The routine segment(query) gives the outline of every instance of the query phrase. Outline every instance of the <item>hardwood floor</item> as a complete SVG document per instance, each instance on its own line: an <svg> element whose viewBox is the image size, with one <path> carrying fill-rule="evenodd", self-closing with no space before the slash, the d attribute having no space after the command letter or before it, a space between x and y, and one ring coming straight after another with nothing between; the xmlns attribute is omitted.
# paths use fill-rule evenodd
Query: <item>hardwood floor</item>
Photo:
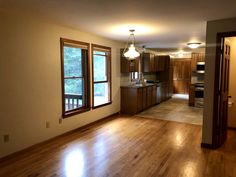
<svg viewBox="0 0 236 177"><path fill-rule="evenodd" d="M0 163L0 176L3 177L62 177L78 177L82 176L91 177L171 177L236 177L236 132L231 130L228 132L228 140L222 148L215 150L204 149L200 147L201 139L201 126L160 120L136 117L121 116L111 120L102 122L92 126L55 139L45 144L39 146L25 153Z"/></svg>

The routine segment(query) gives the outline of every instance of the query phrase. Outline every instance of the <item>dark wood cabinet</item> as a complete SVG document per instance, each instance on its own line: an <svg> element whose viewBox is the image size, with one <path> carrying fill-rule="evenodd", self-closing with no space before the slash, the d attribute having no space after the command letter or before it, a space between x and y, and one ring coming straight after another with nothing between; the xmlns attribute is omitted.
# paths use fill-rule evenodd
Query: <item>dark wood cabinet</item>
<svg viewBox="0 0 236 177"><path fill-rule="evenodd" d="M121 49L120 54L121 58L120 56L120 61L121 67L120 65L121 73L137 72L139 72L140 57L136 58L136 59L131 61L126 59L123 55L123 49Z"/></svg>
<svg viewBox="0 0 236 177"><path fill-rule="evenodd" d="M158 56L158 60L161 60L157 63L161 63L161 67L163 71L157 72L157 81L158 79L161 83L160 84L161 96L161 100L163 101L168 99L172 97L173 91L173 61L169 58L171 57L167 55L165 56Z"/></svg>
<svg viewBox="0 0 236 177"><path fill-rule="evenodd" d="M143 107L143 99L146 99L144 98L143 97L143 89L142 88L138 88L137 91L138 92L137 95L138 99L137 97L137 112L138 112L142 111Z"/></svg>
<svg viewBox="0 0 236 177"><path fill-rule="evenodd" d="M143 110L148 107L147 104L147 88L145 87L143 87L141 88L143 93L142 96L142 110Z"/></svg>
<svg viewBox="0 0 236 177"><path fill-rule="evenodd" d="M189 106L194 106L195 100L195 85L193 84L192 83L189 87Z"/></svg>
<svg viewBox="0 0 236 177"><path fill-rule="evenodd" d="M205 54L203 53L192 53L191 66L191 71L196 71L197 62L200 62L205 61Z"/></svg>
<svg viewBox="0 0 236 177"><path fill-rule="evenodd" d="M128 114L135 114L156 104L156 86L146 86L140 87L130 86L124 87L126 86L122 87L121 88L121 113Z"/></svg>
<svg viewBox="0 0 236 177"><path fill-rule="evenodd" d="M144 72L159 72L168 70L170 65L170 57L168 55L164 55L160 56L149 53L143 53L142 55L143 71Z"/></svg>
<svg viewBox="0 0 236 177"><path fill-rule="evenodd" d="M165 55L161 56L155 56L155 70L156 72L160 72L163 71L168 70L170 63L170 57L168 55Z"/></svg>
<svg viewBox="0 0 236 177"><path fill-rule="evenodd" d="M155 64L154 54L148 53L143 53L142 55L143 71L144 72L154 72L156 71Z"/></svg>
<svg viewBox="0 0 236 177"><path fill-rule="evenodd" d="M173 79L174 89L174 93L181 94L188 94L189 92L189 85L191 82L191 59L174 59L173 64L174 70Z"/></svg>

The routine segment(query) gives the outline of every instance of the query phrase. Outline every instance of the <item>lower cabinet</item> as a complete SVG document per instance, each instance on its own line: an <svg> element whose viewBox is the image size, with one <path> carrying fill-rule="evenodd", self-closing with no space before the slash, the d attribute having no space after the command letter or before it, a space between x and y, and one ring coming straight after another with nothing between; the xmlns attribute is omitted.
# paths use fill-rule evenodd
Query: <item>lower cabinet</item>
<svg viewBox="0 0 236 177"><path fill-rule="evenodd" d="M191 84L189 87L189 106L194 106L195 100L195 85Z"/></svg>
<svg viewBox="0 0 236 177"><path fill-rule="evenodd" d="M121 113L128 114L135 114L156 104L156 86L152 85L153 86L134 87L134 86L121 87Z"/></svg>

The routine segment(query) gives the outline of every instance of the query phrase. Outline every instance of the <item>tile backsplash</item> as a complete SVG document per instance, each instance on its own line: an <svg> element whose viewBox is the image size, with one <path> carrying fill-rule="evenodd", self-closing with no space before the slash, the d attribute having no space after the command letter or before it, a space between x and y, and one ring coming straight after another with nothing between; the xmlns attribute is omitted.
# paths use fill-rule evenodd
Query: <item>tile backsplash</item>
<svg viewBox="0 0 236 177"><path fill-rule="evenodd" d="M132 74L128 73L127 74L121 73L121 77L120 82L121 82L121 86L125 86L128 85L133 84L136 82L131 82L131 75ZM156 74L154 73L145 73L143 74L144 78L144 79L148 80L152 80L155 81L156 79Z"/></svg>

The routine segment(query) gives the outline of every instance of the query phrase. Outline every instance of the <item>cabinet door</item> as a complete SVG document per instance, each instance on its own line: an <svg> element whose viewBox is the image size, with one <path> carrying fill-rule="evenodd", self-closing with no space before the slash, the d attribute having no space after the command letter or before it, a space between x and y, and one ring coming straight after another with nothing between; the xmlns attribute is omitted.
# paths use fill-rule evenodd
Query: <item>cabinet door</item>
<svg viewBox="0 0 236 177"><path fill-rule="evenodd" d="M157 87L156 86L152 86L152 105L155 105L156 104L157 94L157 88L156 90Z"/></svg>
<svg viewBox="0 0 236 177"><path fill-rule="evenodd" d="M155 64L154 58L154 54L148 53L144 53L142 54L143 66L143 72L155 72L155 69L154 64L155 66L154 62Z"/></svg>
<svg viewBox="0 0 236 177"><path fill-rule="evenodd" d="M164 71L165 69L165 56L156 56L155 59L156 57L155 61L156 59L156 71L160 72L158 71Z"/></svg>
<svg viewBox="0 0 236 177"><path fill-rule="evenodd" d="M150 86L148 87L147 88L147 107L150 107L152 104L152 95L153 97L152 92L152 87Z"/></svg>
<svg viewBox="0 0 236 177"><path fill-rule="evenodd" d="M191 71L196 71L197 59L198 55L197 57L198 54L196 53L192 53L191 66Z"/></svg>
<svg viewBox="0 0 236 177"><path fill-rule="evenodd" d="M195 98L195 86L194 85L190 85L189 92L189 106L194 106Z"/></svg>
<svg viewBox="0 0 236 177"><path fill-rule="evenodd" d="M136 58L135 60L129 61L129 72L139 72L139 64L140 58Z"/></svg>
<svg viewBox="0 0 236 177"><path fill-rule="evenodd" d="M137 101L138 99L137 104L137 108L138 112L142 111L143 107L143 88L138 88L137 98L138 96Z"/></svg>
<svg viewBox="0 0 236 177"><path fill-rule="evenodd" d="M142 98L143 104L142 105L142 109L146 109L147 107L147 87L143 87L142 90L143 90L142 94Z"/></svg>
<svg viewBox="0 0 236 177"><path fill-rule="evenodd" d="M137 89L135 88L123 88L122 86L121 91L121 113L130 114L134 114L138 112L137 105L138 102L137 97L138 99Z"/></svg>
<svg viewBox="0 0 236 177"><path fill-rule="evenodd" d="M203 53L192 53L191 66L191 71L196 71L196 67L198 61L199 62L205 61L205 54Z"/></svg>
<svg viewBox="0 0 236 177"><path fill-rule="evenodd" d="M132 61L127 60L123 55L123 50L125 49L121 49L120 52L120 65L121 65L120 67L121 73L137 72L139 71L139 67L140 57L139 57Z"/></svg>

